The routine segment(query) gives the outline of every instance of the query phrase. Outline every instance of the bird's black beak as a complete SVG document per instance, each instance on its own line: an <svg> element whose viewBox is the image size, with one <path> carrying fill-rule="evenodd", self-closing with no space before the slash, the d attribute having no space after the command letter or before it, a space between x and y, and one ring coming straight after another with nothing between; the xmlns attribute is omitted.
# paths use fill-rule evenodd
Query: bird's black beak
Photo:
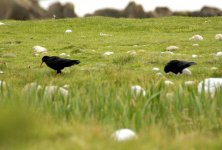
<svg viewBox="0 0 222 150"><path fill-rule="evenodd" d="M40 67L41 67L44 62L43 61L40 65Z"/></svg>

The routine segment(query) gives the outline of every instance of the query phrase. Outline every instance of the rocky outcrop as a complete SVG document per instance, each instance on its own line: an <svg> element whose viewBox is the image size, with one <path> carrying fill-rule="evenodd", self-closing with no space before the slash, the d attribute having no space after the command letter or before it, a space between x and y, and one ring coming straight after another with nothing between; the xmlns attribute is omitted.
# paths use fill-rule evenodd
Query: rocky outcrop
<svg viewBox="0 0 222 150"><path fill-rule="evenodd" d="M156 7L154 11L156 15L156 17L163 17L168 16L172 16L173 13L171 11L168 7Z"/></svg>
<svg viewBox="0 0 222 150"><path fill-rule="evenodd" d="M49 6L48 10L45 10L39 6L38 0L0 0L0 19L10 19L23 20L36 19L51 18L53 17L58 19L59 18L70 18L77 17L74 5L71 3L67 3L64 5L58 2L53 4ZM85 15L88 16L102 16L120 18L118 17L133 18L150 18L170 16L184 16L201 17L222 16L222 11L219 9L214 7L210 7L206 6L201 9L198 11L189 12L187 11L181 11L173 12L167 7L158 7L153 11L145 12L142 6L142 5L137 4L134 2L130 2L126 7L125 9L121 10L106 8L108 9L101 9L96 11L92 14Z"/></svg>
<svg viewBox="0 0 222 150"><path fill-rule="evenodd" d="M54 16L54 14L56 18L70 18L77 17L77 16L74 11L74 5L71 3L67 3L64 5L63 5L59 2L57 2L55 3L51 5L50 5L48 10L51 16Z"/></svg>
<svg viewBox="0 0 222 150"><path fill-rule="evenodd" d="M143 5L138 5L134 2L130 2L127 7L123 10L123 16L127 18L145 18L146 14L142 6Z"/></svg>
<svg viewBox="0 0 222 150"><path fill-rule="evenodd" d="M46 18L48 14L47 11L46 11L39 6L37 0L1 0L0 3L0 19L8 19L25 20L39 18Z"/></svg>

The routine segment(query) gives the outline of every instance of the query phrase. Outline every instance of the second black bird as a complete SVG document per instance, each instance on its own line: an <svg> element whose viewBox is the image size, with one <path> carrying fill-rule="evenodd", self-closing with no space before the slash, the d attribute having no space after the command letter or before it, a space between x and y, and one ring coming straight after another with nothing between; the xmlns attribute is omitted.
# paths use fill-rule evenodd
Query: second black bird
<svg viewBox="0 0 222 150"><path fill-rule="evenodd" d="M180 73L181 75L183 70L184 69L192 65L197 64L194 62L190 62L178 60L173 60L169 61L165 66L164 69L165 73L172 72L176 74Z"/></svg>
<svg viewBox="0 0 222 150"><path fill-rule="evenodd" d="M57 71L57 74L62 72L60 71L66 67L69 67L76 64L79 64L80 62L79 60L75 60L60 58L56 56L44 56L42 59L42 61L41 66L42 64L42 63L46 63L47 66Z"/></svg>

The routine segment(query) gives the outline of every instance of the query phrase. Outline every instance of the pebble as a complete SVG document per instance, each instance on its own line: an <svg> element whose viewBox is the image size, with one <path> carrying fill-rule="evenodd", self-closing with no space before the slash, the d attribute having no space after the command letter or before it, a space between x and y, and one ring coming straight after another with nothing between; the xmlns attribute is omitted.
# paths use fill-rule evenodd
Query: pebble
<svg viewBox="0 0 222 150"><path fill-rule="evenodd" d="M117 141L119 142L123 141L130 140L137 138L137 137L136 133L132 130L131 129L123 128L124 129L120 129L116 131L112 134L112 138Z"/></svg>
<svg viewBox="0 0 222 150"><path fill-rule="evenodd" d="M167 51L171 51L178 50L180 48L176 46L170 46L166 48Z"/></svg>
<svg viewBox="0 0 222 150"><path fill-rule="evenodd" d="M204 38L200 35L195 35L191 37L190 40L198 41L202 41L203 39Z"/></svg>

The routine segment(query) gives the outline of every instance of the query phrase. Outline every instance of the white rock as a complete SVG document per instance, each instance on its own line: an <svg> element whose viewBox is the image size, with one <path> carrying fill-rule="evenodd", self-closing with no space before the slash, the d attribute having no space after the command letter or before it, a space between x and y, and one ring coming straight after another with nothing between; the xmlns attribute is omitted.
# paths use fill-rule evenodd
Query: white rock
<svg viewBox="0 0 222 150"><path fill-rule="evenodd" d="M2 87L6 86L6 82L2 80L0 80L0 87Z"/></svg>
<svg viewBox="0 0 222 150"><path fill-rule="evenodd" d="M56 93L58 89L58 86L47 86L45 87L44 96L50 97Z"/></svg>
<svg viewBox="0 0 222 150"><path fill-rule="evenodd" d="M222 56L222 52L218 52L217 51L216 56Z"/></svg>
<svg viewBox="0 0 222 150"><path fill-rule="evenodd" d="M137 95L143 94L141 95L145 96L146 94L146 92L141 86L137 85L133 85L135 86L131 86L131 91Z"/></svg>
<svg viewBox="0 0 222 150"><path fill-rule="evenodd" d="M173 55L174 53L170 51L165 51L167 52L161 52L161 54L169 54Z"/></svg>
<svg viewBox="0 0 222 150"><path fill-rule="evenodd" d="M4 23L0 22L0 26L5 25Z"/></svg>
<svg viewBox="0 0 222 150"><path fill-rule="evenodd" d="M166 80L164 81L165 85L170 86L168 85L173 85L174 83L173 82L169 80Z"/></svg>
<svg viewBox="0 0 222 150"><path fill-rule="evenodd" d="M212 98L213 96L214 98L215 93L217 89L222 87L222 78L208 78L202 81L198 84L198 92L201 93L204 91L206 93L210 94Z"/></svg>
<svg viewBox="0 0 222 150"><path fill-rule="evenodd" d="M195 54L194 55L193 53L192 58L197 58L199 56Z"/></svg>
<svg viewBox="0 0 222 150"><path fill-rule="evenodd" d="M115 54L114 53L110 51L108 51L104 53L103 56L107 56Z"/></svg>
<svg viewBox="0 0 222 150"><path fill-rule="evenodd" d="M0 74L4 74L4 72L0 70Z"/></svg>
<svg viewBox="0 0 222 150"><path fill-rule="evenodd" d="M160 71L160 69L156 67L152 68L152 71Z"/></svg>
<svg viewBox="0 0 222 150"><path fill-rule="evenodd" d="M166 97L169 98L173 98L174 97L174 93L172 92L168 92L167 94L166 92Z"/></svg>
<svg viewBox="0 0 222 150"><path fill-rule="evenodd" d="M166 48L167 51L171 51L178 50L180 48L176 46L170 46Z"/></svg>
<svg viewBox="0 0 222 150"><path fill-rule="evenodd" d="M195 35L191 37L190 40L198 41L202 41L203 39L204 38L200 35Z"/></svg>
<svg viewBox="0 0 222 150"><path fill-rule="evenodd" d="M222 34L216 34L215 37L216 40L222 40Z"/></svg>
<svg viewBox="0 0 222 150"><path fill-rule="evenodd" d="M61 53L60 56L66 56L66 53Z"/></svg>
<svg viewBox="0 0 222 150"><path fill-rule="evenodd" d="M64 86L63 84L63 88L68 89L70 88L70 85L65 84Z"/></svg>
<svg viewBox="0 0 222 150"><path fill-rule="evenodd" d="M59 90L60 94L64 96L65 97L67 97L69 93L70 92L66 89L62 87L60 87Z"/></svg>
<svg viewBox="0 0 222 150"><path fill-rule="evenodd" d="M211 67L211 70L217 70L219 68L215 67Z"/></svg>
<svg viewBox="0 0 222 150"><path fill-rule="evenodd" d="M192 75L192 72L187 68L186 68L182 70L182 73L188 75Z"/></svg>
<svg viewBox="0 0 222 150"><path fill-rule="evenodd" d="M23 91L24 92L25 92L36 91L34 90L38 91L42 89L43 89L41 85L40 85L35 82L31 82L33 83L29 83L24 86Z"/></svg>
<svg viewBox="0 0 222 150"><path fill-rule="evenodd" d="M63 86L64 87L52 86L47 86L45 87L44 96L48 97L52 97L54 94L58 93L65 97L67 97L69 93L69 91Z"/></svg>
<svg viewBox="0 0 222 150"><path fill-rule="evenodd" d="M108 37L113 36L105 33L103 33L101 32L99 35L103 37Z"/></svg>
<svg viewBox="0 0 222 150"><path fill-rule="evenodd" d="M69 29L64 32L66 33L72 33L72 30Z"/></svg>
<svg viewBox="0 0 222 150"><path fill-rule="evenodd" d="M136 55L137 54L135 50L130 50L132 51L128 51L127 54L134 55Z"/></svg>
<svg viewBox="0 0 222 150"><path fill-rule="evenodd" d="M198 45L200 44L194 44L191 46L196 47L200 46Z"/></svg>
<svg viewBox="0 0 222 150"><path fill-rule="evenodd" d="M116 131L112 134L112 138L117 141L119 142L133 139L137 138L137 136L135 132L130 129L124 128L122 129L120 129Z"/></svg>
<svg viewBox="0 0 222 150"><path fill-rule="evenodd" d="M155 76L159 76L157 77L162 76L163 76L163 74L159 72L155 74L157 75Z"/></svg>
<svg viewBox="0 0 222 150"><path fill-rule="evenodd" d="M47 52L47 49L45 47L39 46L33 46L33 49L35 53L43 53Z"/></svg>
<svg viewBox="0 0 222 150"><path fill-rule="evenodd" d="M192 81L186 81L184 82L185 86L189 86L194 84L196 82Z"/></svg>

